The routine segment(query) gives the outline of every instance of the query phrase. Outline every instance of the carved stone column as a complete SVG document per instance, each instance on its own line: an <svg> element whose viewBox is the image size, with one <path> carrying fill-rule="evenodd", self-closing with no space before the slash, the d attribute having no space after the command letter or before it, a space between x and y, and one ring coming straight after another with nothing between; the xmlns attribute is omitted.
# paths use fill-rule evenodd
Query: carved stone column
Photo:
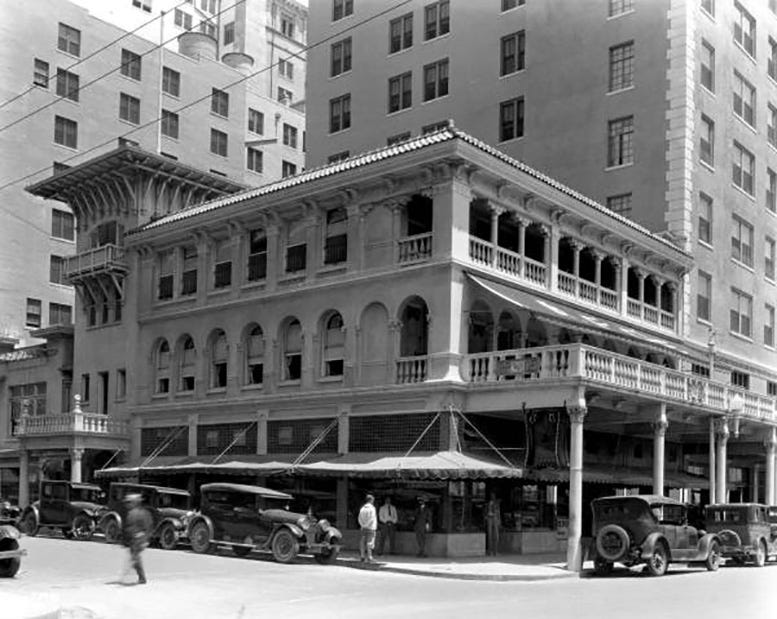
<svg viewBox="0 0 777 619"><path fill-rule="evenodd" d="M777 456L777 429L771 428L767 437L764 443L766 450L766 463L765 496L765 503L768 505L774 505L776 501L775 492L775 460Z"/></svg>
<svg viewBox="0 0 777 619"><path fill-rule="evenodd" d="M519 227L518 238L518 253L520 257L518 277L523 278L525 273L525 260L526 258L525 253L526 231L529 224L528 220L521 218L517 218L517 222Z"/></svg>
<svg viewBox="0 0 777 619"><path fill-rule="evenodd" d="M491 221L491 233L490 237L492 248L491 264L493 267L497 267L498 255L498 229L499 217L505 212L504 208L490 203Z"/></svg>
<svg viewBox="0 0 777 619"><path fill-rule="evenodd" d="M581 545L583 502L582 490L583 476L583 424L587 411L585 398L582 394L576 404L567 406L567 410L570 420L570 452L569 475L569 517L567 551L567 570L578 572L582 570L582 550Z"/></svg>
<svg viewBox="0 0 777 619"><path fill-rule="evenodd" d="M723 418L718 421L717 428L717 453L716 458L717 462L716 487L716 501L720 503L724 503L728 501L727 483L727 444L730 434L728 426L728 420Z"/></svg>
<svg viewBox="0 0 777 619"><path fill-rule="evenodd" d="M659 495L663 496L664 492L665 451L665 437L668 426L668 422L666 414L666 405L662 403L659 406L653 426L654 431L653 466L653 493Z"/></svg>
<svg viewBox="0 0 777 619"><path fill-rule="evenodd" d="M82 479L82 460L84 452L84 449L80 448L70 448L71 472L71 482L81 483Z"/></svg>
<svg viewBox="0 0 777 619"><path fill-rule="evenodd" d="M709 484L709 503L714 505L717 501L716 492L716 421L714 417L710 417L709 424L709 464L708 468Z"/></svg>
<svg viewBox="0 0 777 619"><path fill-rule="evenodd" d="M29 505L29 453L23 446L20 452L19 469L19 476L18 499L19 507L23 508Z"/></svg>

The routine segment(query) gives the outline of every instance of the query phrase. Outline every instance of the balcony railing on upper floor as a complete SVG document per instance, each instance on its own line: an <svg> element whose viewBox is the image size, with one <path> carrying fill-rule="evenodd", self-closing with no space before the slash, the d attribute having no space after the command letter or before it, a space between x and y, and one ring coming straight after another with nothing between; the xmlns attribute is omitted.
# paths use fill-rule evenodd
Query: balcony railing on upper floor
<svg viewBox="0 0 777 619"><path fill-rule="evenodd" d="M428 355L420 355L422 356L401 357L396 360L396 384L420 383L425 381L427 377L428 365Z"/></svg>
<svg viewBox="0 0 777 619"><path fill-rule="evenodd" d="M76 413L51 414L36 416L23 416L18 419L14 434L20 436L63 435L74 433L81 433L126 438L128 434L129 427L127 421L113 418L106 415L82 412Z"/></svg>
<svg viewBox="0 0 777 619"><path fill-rule="evenodd" d="M494 248L493 244L470 235L469 244L469 255L471 260L481 265L494 268L501 272L513 277L525 280L544 287L547 281L547 266L540 262L501 247Z"/></svg>
<svg viewBox="0 0 777 619"><path fill-rule="evenodd" d="M65 265L65 278L70 281L75 280L84 275L91 273L103 271L117 271L126 272L127 268L124 251L122 247L112 244L107 244L66 258Z"/></svg>
<svg viewBox="0 0 777 619"><path fill-rule="evenodd" d="M432 254L432 232L405 237L398 239L398 260L399 264L413 264L430 258Z"/></svg>

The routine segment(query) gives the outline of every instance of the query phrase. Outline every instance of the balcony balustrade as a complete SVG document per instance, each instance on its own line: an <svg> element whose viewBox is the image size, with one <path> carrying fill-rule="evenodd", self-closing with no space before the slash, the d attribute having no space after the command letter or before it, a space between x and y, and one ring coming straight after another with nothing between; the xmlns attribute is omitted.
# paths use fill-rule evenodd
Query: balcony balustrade
<svg viewBox="0 0 777 619"><path fill-rule="evenodd" d="M23 416L19 418L14 434L20 436L62 435L73 433L81 433L99 435L105 435L117 437L127 437L129 428L127 421L113 418L106 415L91 413L77 412L75 413L49 414L38 416Z"/></svg>
<svg viewBox="0 0 777 619"><path fill-rule="evenodd" d="M66 258L65 265L65 278L70 281L76 280L85 275L102 271L116 271L127 272L124 250L122 247L112 244L107 244Z"/></svg>
<svg viewBox="0 0 777 619"><path fill-rule="evenodd" d="M428 362L428 357L425 355L422 356L400 357L396 362L396 384L420 383L425 381L427 376Z"/></svg>
<svg viewBox="0 0 777 619"><path fill-rule="evenodd" d="M432 232L404 237L398 240L398 262L401 264L410 264L420 262L429 259L432 254Z"/></svg>

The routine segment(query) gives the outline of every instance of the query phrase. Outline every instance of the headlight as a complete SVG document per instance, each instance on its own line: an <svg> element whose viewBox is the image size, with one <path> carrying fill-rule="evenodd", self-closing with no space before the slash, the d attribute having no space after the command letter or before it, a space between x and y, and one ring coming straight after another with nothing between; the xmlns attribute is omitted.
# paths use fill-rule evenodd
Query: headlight
<svg viewBox="0 0 777 619"><path fill-rule="evenodd" d="M315 522L307 516L304 516L298 519L297 524L303 531L307 532Z"/></svg>

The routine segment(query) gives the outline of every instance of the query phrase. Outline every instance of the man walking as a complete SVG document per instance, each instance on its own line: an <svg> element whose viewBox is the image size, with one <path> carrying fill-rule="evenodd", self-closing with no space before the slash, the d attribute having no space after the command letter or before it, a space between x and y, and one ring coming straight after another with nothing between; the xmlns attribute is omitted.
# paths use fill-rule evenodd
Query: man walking
<svg viewBox="0 0 777 619"><path fill-rule="evenodd" d="M496 556L498 552L499 539L501 523L501 507L496 495L492 492L489 500L486 506L485 521L486 519L486 543L488 555Z"/></svg>
<svg viewBox="0 0 777 619"><path fill-rule="evenodd" d="M398 521L398 517L396 507L392 505L390 497L386 497L383 504L380 508L378 513L379 529L379 538L377 552L378 555L382 555L385 547L386 540L388 539L389 545L389 554L394 554L395 550L395 528Z"/></svg>
<svg viewBox="0 0 777 619"><path fill-rule="evenodd" d="M127 512L124 523L124 544L128 547L130 554L130 563L138 575L138 584L143 584L147 582L143 565L141 554L148 544L148 536L153 525L152 519L148 511L141 506L141 494L128 494L124 499L127 508Z"/></svg>
<svg viewBox="0 0 777 619"><path fill-rule="evenodd" d="M372 552L375 545L375 541L377 526L377 514L374 505L374 496L367 493L365 503L360 509L358 517L358 521L361 533L359 546L360 552L360 561L369 563L373 562Z"/></svg>
<svg viewBox="0 0 777 619"><path fill-rule="evenodd" d="M418 501L418 508L416 509L414 521L414 530L418 547L418 551L417 556L422 557L426 557L426 536L431 528L431 512L423 498L419 496Z"/></svg>

